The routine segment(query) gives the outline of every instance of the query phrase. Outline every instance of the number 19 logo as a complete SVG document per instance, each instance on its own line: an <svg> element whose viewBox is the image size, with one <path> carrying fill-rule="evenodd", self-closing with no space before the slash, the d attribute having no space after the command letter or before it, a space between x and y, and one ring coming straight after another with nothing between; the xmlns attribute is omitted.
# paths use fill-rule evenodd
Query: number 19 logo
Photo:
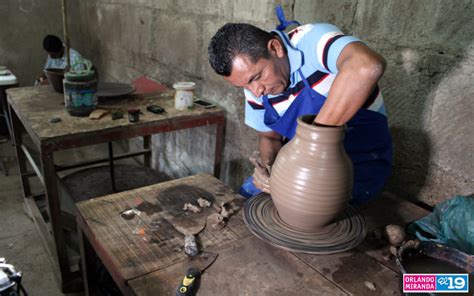
<svg viewBox="0 0 474 296"><path fill-rule="evenodd" d="M468 274L436 274L436 291L443 292L469 292L469 283Z"/></svg>
<svg viewBox="0 0 474 296"><path fill-rule="evenodd" d="M430 292L458 293L464 293L469 292L469 274L403 274L403 293Z"/></svg>

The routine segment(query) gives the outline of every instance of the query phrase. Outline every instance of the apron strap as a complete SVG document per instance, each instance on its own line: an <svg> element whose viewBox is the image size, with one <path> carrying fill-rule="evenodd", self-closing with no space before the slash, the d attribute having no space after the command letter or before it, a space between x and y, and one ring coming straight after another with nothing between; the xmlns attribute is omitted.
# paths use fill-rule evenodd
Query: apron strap
<svg viewBox="0 0 474 296"><path fill-rule="evenodd" d="M262 96L262 101L265 111L264 118L264 122L265 124L270 123L272 123L280 119L281 117L275 109L271 104L268 99L268 97L269 96L266 95Z"/></svg>
<svg viewBox="0 0 474 296"><path fill-rule="evenodd" d="M273 109L268 107L272 107L270 103L269 102L268 97L269 96L266 95L262 96L262 102L264 106L264 107L266 110L271 109Z"/></svg>
<svg viewBox="0 0 474 296"><path fill-rule="evenodd" d="M300 24L299 22L294 20L290 21L287 21L286 19L282 8L281 5L279 5L275 8L277 17L280 23L276 28L276 30L280 31L284 31L289 25L294 24L300 26Z"/></svg>
<svg viewBox="0 0 474 296"><path fill-rule="evenodd" d="M298 69L298 72L302 80L307 88L311 89L311 86L310 86L308 81L307 80L304 76L301 70L302 69Z"/></svg>
<svg viewBox="0 0 474 296"><path fill-rule="evenodd" d="M268 116L272 118L272 120L276 120L280 118L280 116L273 106L270 103L267 95L263 95L265 96L262 96L262 101L265 111L266 115L264 116ZM302 73L301 69L298 69L298 72L306 88L312 91L313 91L309 83ZM324 100L321 100L318 96L318 101L317 101L320 105L324 104Z"/></svg>

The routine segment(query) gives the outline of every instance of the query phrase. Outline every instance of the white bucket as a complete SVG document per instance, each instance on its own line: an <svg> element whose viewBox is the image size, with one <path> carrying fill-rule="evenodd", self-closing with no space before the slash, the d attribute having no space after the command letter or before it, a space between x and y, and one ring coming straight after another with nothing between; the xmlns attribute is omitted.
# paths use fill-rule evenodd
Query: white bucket
<svg viewBox="0 0 474 296"><path fill-rule="evenodd" d="M175 96L175 109L178 110L184 110L189 107L193 105L194 94L194 90L196 85L194 82L178 82L174 84L173 83L173 87L176 91Z"/></svg>

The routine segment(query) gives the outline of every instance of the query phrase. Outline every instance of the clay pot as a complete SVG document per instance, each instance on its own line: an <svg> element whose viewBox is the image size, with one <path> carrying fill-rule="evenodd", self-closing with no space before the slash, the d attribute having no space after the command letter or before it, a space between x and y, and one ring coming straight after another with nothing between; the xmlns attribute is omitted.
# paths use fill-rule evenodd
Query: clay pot
<svg viewBox="0 0 474 296"><path fill-rule="evenodd" d="M299 118L295 137L279 151L272 169L270 181L272 198L279 215L283 221L295 228L312 231L323 227L331 223L344 209L351 196L353 183L353 171L351 161L345 152L343 145L345 127L324 127L312 125L315 115L306 115Z"/></svg>
<svg viewBox="0 0 474 296"><path fill-rule="evenodd" d="M43 70L47 78L49 83L57 93L63 93L63 88L64 70L62 69L57 69L49 68Z"/></svg>

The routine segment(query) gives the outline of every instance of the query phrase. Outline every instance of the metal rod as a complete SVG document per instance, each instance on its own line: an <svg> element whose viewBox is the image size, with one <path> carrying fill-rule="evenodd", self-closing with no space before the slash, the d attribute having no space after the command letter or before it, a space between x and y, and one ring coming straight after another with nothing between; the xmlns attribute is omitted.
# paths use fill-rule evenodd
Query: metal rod
<svg viewBox="0 0 474 296"><path fill-rule="evenodd" d="M40 237L46 248L46 251L53 262L53 264L56 264L54 260L56 257L54 254L55 249L55 245L53 239L50 232L51 231L50 224L46 223L34 199L30 198L24 198L25 204L28 210L31 214L32 218L39 233Z"/></svg>
<svg viewBox="0 0 474 296"><path fill-rule="evenodd" d="M40 152L45 191L47 192L46 196L47 206L54 241L56 248L54 253L57 259L57 263L54 267L55 277L56 275L60 283L62 283L63 290L66 290L65 285L71 277L71 272L65 238L65 233L63 230L63 223L61 217L61 202L58 184L58 177L55 171L54 158L54 152L44 152L42 148Z"/></svg>
<svg viewBox="0 0 474 296"><path fill-rule="evenodd" d="M27 177L36 176L36 173L34 172L28 171L26 172L21 174L22 177Z"/></svg>
<svg viewBox="0 0 474 296"><path fill-rule="evenodd" d="M68 32L67 27L67 17L66 0L62 0L62 6L63 26L63 30L65 45L66 54L67 58L67 68L70 69L70 50L70 44Z"/></svg>
<svg viewBox="0 0 474 296"><path fill-rule="evenodd" d="M22 175L27 172L26 162L25 156L20 147L22 144L22 134L23 126L18 116L13 109L9 103L8 107L11 121L13 130L13 134L12 143L14 143L14 146L17 158L18 169L21 176L21 182L23 194L24 197L31 195L31 190L28 177Z"/></svg>
<svg viewBox="0 0 474 296"><path fill-rule="evenodd" d="M220 178L221 166L224 142L225 132L225 121L220 122L222 123L217 123L216 126L216 139L215 146L214 167L214 176L219 179Z"/></svg>
<svg viewBox="0 0 474 296"><path fill-rule="evenodd" d="M36 163L25 145L23 145L22 143L21 148L23 152L27 158L36 174L43 186L45 185L44 178Z"/></svg>
<svg viewBox="0 0 474 296"><path fill-rule="evenodd" d="M151 142L151 136L149 135L143 137L143 146L144 150L150 150ZM151 153L149 153L144 155L144 165L149 168L151 168Z"/></svg>
<svg viewBox="0 0 474 296"><path fill-rule="evenodd" d="M57 165L56 168L57 172L78 168L93 165L110 161L109 157L106 158L104 158L93 160L81 162L71 165ZM141 151L126 153L120 154L113 157L114 160L118 160L133 157L142 155L147 154L151 154L151 150L141 150Z"/></svg>
<svg viewBox="0 0 474 296"><path fill-rule="evenodd" d="M108 142L109 160L109 165L111 181L112 188L112 192L117 192L116 190L115 183L114 166L113 147L113 142Z"/></svg>

